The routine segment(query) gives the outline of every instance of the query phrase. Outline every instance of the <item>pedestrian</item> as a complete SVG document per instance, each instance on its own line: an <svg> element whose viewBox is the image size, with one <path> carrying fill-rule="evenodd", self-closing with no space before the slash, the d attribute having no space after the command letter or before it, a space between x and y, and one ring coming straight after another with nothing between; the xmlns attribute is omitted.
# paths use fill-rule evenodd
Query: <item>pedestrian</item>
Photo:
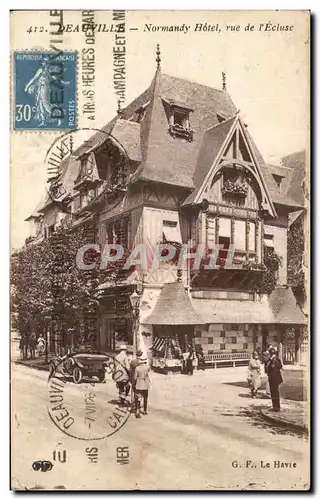
<svg viewBox="0 0 320 500"><path fill-rule="evenodd" d="M135 370L139 363L139 359L142 355L143 354L141 350L139 348L136 352L136 357L131 360L130 365L130 379L132 390L132 399L135 406L136 406L136 398L135 383L134 376ZM134 408L131 410L134 411Z"/></svg>
<svg viewBox="0 0 320 500"><path fill-rule="evenodd" d="M279 385L283 382L282 373L281 375L282 364L278 357L277 352L277 348L273 347L269 348L270 357L266 364L266 370L268 377L272 401L273 411L280 411L280 402Z"/></svg>
<svg viewBox="0 0 320 500"><path fill-rule="evenodd" d="M139 360L139 364L135 368L134 376L136 396L136 412L135 414L136 418L141 418L141 407L143 403L143 411L144 415L147 415L148 396L150 387L150 379L149 374L150 368L147 357L143 355Z"/></svg>
<svg viewBox="0 0 320 500"><path fill-rule="evenodd" d="M126 399L130 391L130 367L129 360L127 354L127 348L126 344L119 344L119 353L115 357L115 361L116 361L113 375L111 376L116 383L119 395L119 400L120 406L126 406L128 402Z"/></svg>
<svg viewBox="0 0 320 500"><path fill-rule="evenodd" d="M40 334L39 338L38 336L36 347L37 353L39 357L43 355L45 351L45 341L44 337Z"/></svg>
<svg viewBox="0 0 320 500"><path fill-rule="evenodd" d="M36 335L34 332L31 335L29 342L30 354L30 358L33 359L35 358L35 351L37 342Z"/></svg>
<svg viewBox="0 0 320 500"><path fill-rule="evenodd" d="M205 370L205 360L202 346L200 345L198 345L196 349L196 354L198 361L197 369L200 370Z"/></svg>
<svg viewBox="0 0 320 500"><path fill-rule="evenodd" d="M261 386L261 363L259 359L258 352L254 351L251 358L249 362L248 371L249 369L248 377L248 381L249 387L251 391L252 398L256 398L257 392L258 390Z"/></svg>
<svg viewBox="0 0 320 500"><path fill-rule="evenodd" d="M266 366L268 361L270 357L270 353L268 349L265 351L264 351L262 359L263 359L264 367L264 372L267 376L267 370ZM266 378L265 392L265 396L266 398L270 398L270 388L268 379L268 375Z"/></svg>
<svg viewBox="0 0 320 500"><path fill-rule="evenodd" d="M186 373L189 375L193 375L194 367L193 362L195 358L193 347L190 345L189 344L188 351L188 355L186 361Z"/></svg>
<svg viewBox="0 0 320 500"><path fill-rule="evenodd" d="M26 347L26 340L25 335L22 334L20 338L19 345L20 355L20 359L23 360L25 359L26 355L25 349Z"/></svg>

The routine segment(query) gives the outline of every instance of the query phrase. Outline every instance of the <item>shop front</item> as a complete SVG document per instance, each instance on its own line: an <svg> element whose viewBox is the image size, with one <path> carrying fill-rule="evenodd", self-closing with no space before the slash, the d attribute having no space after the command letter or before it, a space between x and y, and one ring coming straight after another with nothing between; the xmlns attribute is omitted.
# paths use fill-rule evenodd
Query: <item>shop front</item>
<svg viewBox="0 0 320 500"><path fill-rule="evenodd" d="M105 290L103 294L99 298L99 324L98 347L100 351L107 352L115 352L121 343L127 343L128 351L132 353L134 349L135 321L135 315L131 303L130 298L134 290L133 285L127 285L115 289L115 287Z"/></svg>
<svg viewBox="0 0 320 500"><path fill-rule="evenodd" d="M203 324L203 320L195 310L187 291L181 281L164 284L157 302L153 311L146 320L145 324L152 326L152 366L153 370L165 373L182 370L183 362L183 354L191 349L194 353L196 352L195 337L196 328Z"/></svg>

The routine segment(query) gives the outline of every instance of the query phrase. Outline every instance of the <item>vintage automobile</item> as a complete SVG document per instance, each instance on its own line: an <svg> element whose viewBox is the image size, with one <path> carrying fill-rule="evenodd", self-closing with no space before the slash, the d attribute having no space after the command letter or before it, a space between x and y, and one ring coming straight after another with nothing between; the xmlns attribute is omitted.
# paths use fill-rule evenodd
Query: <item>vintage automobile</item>
<svg viewBox="0 0 320 500"><path fill-rule="evenodd" d="M108 361L109 357L105 354L96 352L83 352L74 354L71 356L64 356L55 358L50 361L49 368L49 374L60 373L66 376L71 376L74 383L79 384L85 378L93 379L94 377L98 378L99 382L103 382L105 379L105 368L104 363Z"/></svg>

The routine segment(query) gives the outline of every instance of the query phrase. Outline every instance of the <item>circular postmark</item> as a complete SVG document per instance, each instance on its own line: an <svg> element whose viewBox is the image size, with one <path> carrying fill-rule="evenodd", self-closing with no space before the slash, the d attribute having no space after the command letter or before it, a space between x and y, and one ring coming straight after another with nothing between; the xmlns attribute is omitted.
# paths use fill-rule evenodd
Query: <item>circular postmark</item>
<svg viewBox="0 0 320 500"><path fill-rule="evenodd" d="M130 171L130 160L126 150L116 137L102 129L90 128L78 128L64 133L53 141L45 156L46 174L46 189L49 200L58 206L59 211L69 214L74 214L75 210L72 204L73 191L80 186L91 186L92 202L98 187L100 196L104 190L109 194L118 194L124 190L126 176ZM111 163L116 168L110 169Z"/></svg>
<svg viewBox="0 0 320 500"><path fill-rule="evenodd" d="M129 399L126 405L119 407L117 385L127 378L126 368L113 356L106 354L86 352L65 356L51 366L48 382L48 413L51 420L65 435L81 440L100 440L109 437L121 429L131 415L131 402ZM98 378L99 384L94 377Z"/></svg>

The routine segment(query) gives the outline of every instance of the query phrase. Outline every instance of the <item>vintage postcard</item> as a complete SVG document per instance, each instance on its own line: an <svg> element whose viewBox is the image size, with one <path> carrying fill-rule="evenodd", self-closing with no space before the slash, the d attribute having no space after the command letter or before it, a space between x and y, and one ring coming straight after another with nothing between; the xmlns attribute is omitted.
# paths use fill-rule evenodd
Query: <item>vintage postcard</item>
<svg viewBox="0 0 320 500"><path fill-rule="evenodd" d="M310 490L309 375L309 166L310 12L302 11L98 11L89 10L11 11L11 488L15 490L232 490Z"/></svg>

